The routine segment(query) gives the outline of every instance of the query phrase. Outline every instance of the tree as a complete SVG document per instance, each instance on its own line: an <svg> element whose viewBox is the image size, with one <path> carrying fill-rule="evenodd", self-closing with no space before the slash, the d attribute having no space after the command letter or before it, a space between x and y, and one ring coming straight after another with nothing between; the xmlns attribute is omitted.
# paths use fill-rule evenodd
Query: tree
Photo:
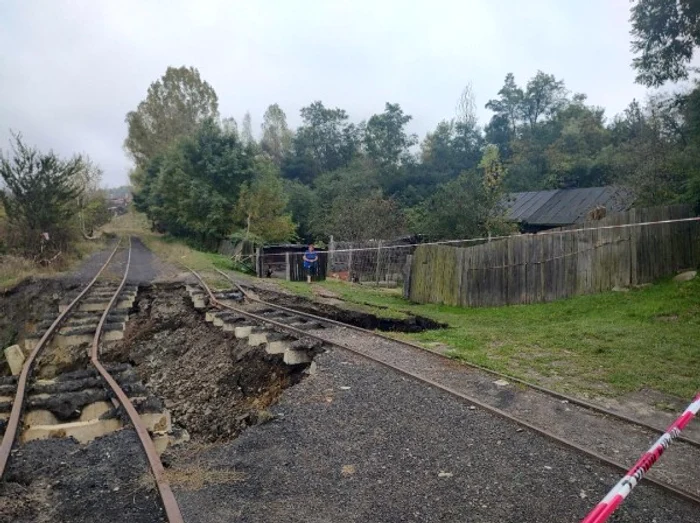
<svg viewBox="0 0 700 523"><path fill-rule="evenodd" d="M347 113L340 108L330 109L325 107L322 102L317 101L301 109L302 125L298 128L293 141L293 156L283 164L283 173L286 178L299 179L308 184L321 173L331 171L348 166L358 150L358 131L355 125L349 123Z"/></svg>
<svg viewBox="0 0 700 523"><path fill-rule="evenodd" d="M246 237L252 235L268 242L279 242L293 240L296 236L296 227L292 220L291 214L287 210L288 201L284 191L283 183L276 166L268 160L262 159L257 161L255 166L256 174L251 182L244 182L241 187L235 215L238 224L245 232Z"/></svg>
<svg viewBox="0 0 700 523"><path fill-rule="evenodd" d="M243 119L242 123L241 134L240 138L244 146L255 145L255 140L252 129L252 121L251 117L250 112L246 112Z"/></svg>
<svg viewBox="0 0 700 523"><path fill-rule="evenodd" d="M139 104L136 110L128 113L126 117L128 132L124 147L135 163L137 168L143 169L147 163L160 154L172 143L184 136L191 135L206 118L218 118L218 99L214 90L207 82L202 80L198 70L192 67L168 68L164 75L149 87L146 99Z"/></svg>
<svg viewBox="0 0 700 523"><path fill-rule="evenodd" d="M312 210L318 207L319 204L317 195L312 188L296 180L283 179L284 191L288 198L287 211L291 214L293 222L297 224L297 232L300 239L307 243L313 240L312 219Z"/></svg>
<svg viewBox="0 0 700 523"><path fill-rule="evenodd" d="M424 202L410 211L409 220L413 232L425 235L436 240L480 237L509 232L511 228L504 219L504 210L501 205L503 194L503 181L505 177L505 169L500 160L498 149L494 144L485 148L484 154L478 168L463 172L456 178L438 186L435 192Z"/></svg>
<svg viewBox="0 0 700 523"><path fill-rule="evenodd" d="M381 114L371 116L365 127L363 141L368 157L383 167L397 167L406 156L410 147L417 143L417 137L406 133L405 126L413 118L409 115L404 114L399 104L393 104L386 102L385 111Z"/></svg>
<svg viewBox="0 0 700 523"><path fill-rule="evenodd" d="M338 198L334 201L323 229L324 236L331 236L344 241L391 239L406 232L404 214L396 202L390 199L383 198L379 192L367 197L345 199L345 197Z"/></svg>
<svg viewBox="0 0 700 523"><path fill-rule="evenodd" d="M108 222L111 217L107 205L105 194L100 188L103 172L101 168L86 155L83 160L80 169L76 174L74 180L75 187L81 192L77 198L78 215L81 231L84 236L91 236L94 231L94 229Z"/></svg>
<svg viewBox="0 0 700 523"><path fill-rule="evenodd" d="M252 150L243 146L235 134L226 132L213 120L206 120L194 135L185 137L170 147L162 156L154 158L144 171L143 185L135 197L137 208L145 212L157 230L187 239L199 247L214 248L234 227L234 210L237 204L241 186L252 179L254 170Z"/></svg>
<svg viewBox="0 0 700 523"><path fill-rule="evenodd" d="M539 71L528 83L522 99L521 108L522 118L532 129L536 126L541 117L550 118L568 103L567 92L563 81L559 81L553 76Z"/></svg>
<svg viewBox="0 0 700 523"><path fill-rule="evenodd" d="M281 166L283 160L289 153L291 149L292 139L292 133L288 127L285 113L276 103L268 107L263 117L261 145L261 149L268 155L277 166Z"/></svg>
<svg viewBox="0 0 700 523"><path fill-rule="evenodd" d="M79 155L65 161L51 151L44 153L24 144L20 135L13 135L11 146L11 154L7 156L0 152L0 175L6 187L0 194L0 198L7 217L12 236L12 245L25 255L36 256L41 254L46 260L51 253L64 252L68 249L73 238L74 220L77 212L76 199L81 195L81 189L76 186L75 180L84 165Z"/></svg>
<svg viewBox="0 0 700 523"><path fill-rule="evenodd" d="M700 45L700 4L695 0L637 0L631 10L632 34L632 50L641 55L633 58L633 67L638 71L637 82L649 86L658 87L666 82L687 79L689 75L689 65L693 57L695 49Z"/></svg>
<svg viewBox="0 0 700 523"><path fill-rule="evenodd" d="M504 127L509 134L508 139L512 139L516 134L519 123L523 113L522 108L524 97L524 91L516 85L513 73L507 73L505 80L504 85L498 93L499 98L488 101L485 107L497 114L492 118L497 118L504 123Z"/></svg>

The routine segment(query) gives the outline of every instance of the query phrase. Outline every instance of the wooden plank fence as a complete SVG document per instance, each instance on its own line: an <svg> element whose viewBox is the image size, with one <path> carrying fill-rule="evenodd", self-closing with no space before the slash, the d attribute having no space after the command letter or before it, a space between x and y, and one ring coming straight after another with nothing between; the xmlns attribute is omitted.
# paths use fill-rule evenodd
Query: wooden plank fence
<svg viewBox="0 0 700 523"><path fill-rule="evenodd" d="M417 303L436 303L461 306L493 306L547 302L575 295L594 293L651 282L680 270L699 267L700 263L700 222L696 221L610 229L599 229L603 226L662 221L692 217L694 213L689 206L676 206L636 209L612 215L601 220L572 226L566 229L586 229L562 234L522 235L465 248L437 245L424 245L417 248L411 260L408 297Z"/></svg>

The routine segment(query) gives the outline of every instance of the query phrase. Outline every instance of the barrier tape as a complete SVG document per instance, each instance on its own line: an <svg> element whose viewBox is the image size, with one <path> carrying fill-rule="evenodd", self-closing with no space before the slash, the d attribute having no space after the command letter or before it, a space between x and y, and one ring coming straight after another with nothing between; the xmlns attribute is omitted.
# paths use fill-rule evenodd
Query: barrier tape
<svg viewBox="0 0 700 523"><path fill-rule="evenodd" d="M603 523L612 514L658 460L674 439L678 438L681 432L700 410L700 392L683 414L672 423L665 432L614 487L596 507L583 519L581 523Z"/></svg>

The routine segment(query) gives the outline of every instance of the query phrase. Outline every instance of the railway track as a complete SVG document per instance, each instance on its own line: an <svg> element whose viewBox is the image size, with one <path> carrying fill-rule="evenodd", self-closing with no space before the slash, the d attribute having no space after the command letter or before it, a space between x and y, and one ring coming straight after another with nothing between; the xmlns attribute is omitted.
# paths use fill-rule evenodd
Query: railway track
<svg viewBox="0 0 700 523"><path fill-rule="evenodd" d="M82 443L122 428L121 414L125 413L138 436L153 474L167 520L171 523L181 523L183 519L171 489L166 479L156 444L162 449L170 424L169 415L154 406L129 364L105 366L100 360L101 342L121 339L128 312L136 295L137 287L126 285L131 261L131 241L129 237L122 278L117 282L104 277L122 243L122 237L92 280L73 298L60 304L58 316L46 318L38 327L45 328L42 335L27 339L25 349L29 353L17 379L4 379L0 384L0 414L9 410L0 450L0 477L4 476L20 432L22 442L59 437L72 437ZM49 362L74 359L83 368L69 372L57 372L48 380L35 378L37 361L44 356ZM90 347L88 356L83 348L88 342Z"/></svg>
<svg viewBox="0 0 700 523"><path fill-rule="evenodd" d="M201 287L188 287L195 306L207 311L207 319L224 328L235 332L236 337L248 339L250 345L265 345L268 352L284 354L285 361L293 363L308 363L312 358L292 344L291 340L313 340L320 345L340 348L369 359L402 374L458 397L472 405L514 422L553 441L593 458L624 473L664 430L602 408L480 367L457 362L413 344L340 322L259 299L223 272L218 270L234 287L225 291L214 292L199 273L192 271ZM678 497L700 505L700 443L692 439L684 438L675 443L644 481Z"/></svg>

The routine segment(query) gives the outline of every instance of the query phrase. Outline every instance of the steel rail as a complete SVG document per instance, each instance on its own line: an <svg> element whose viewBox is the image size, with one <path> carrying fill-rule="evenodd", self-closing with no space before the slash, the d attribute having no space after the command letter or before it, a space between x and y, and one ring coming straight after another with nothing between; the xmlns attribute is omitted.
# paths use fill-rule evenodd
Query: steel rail
<svg viewBox="0 0 700 523"><path fill-rule="evenodd" d="M595 404L541 386L467 361L459 360L459 363L467 367L501 378L517 383L560 400L583 407L603 415L641 427L662 435L666 430L640 420L610 410ZM227 274L217 268L213 268L235 286L248 299L257 303L311 319L336 326L350 329L371 336L379 337L402 345L428 352L442 359L452 362L456 361L441 353L412 342L391 337L380 332L373 331L335 320L323 317L259 299L245 290L243 286L234 280ZM700 448L700 442L686 436L681 436L676 440L695 447Z"/></svg>
<svg viewBox="0 0 700 523"><path fill-rule="evenodd" d="M131 259L131 237L129 237L129 252L123 278L117 290L112 297L101 317L91 346L91 361L102 377L112 390L127 414L136 431L147 458L156 482L169 523L184 523L179 507L165 475L165 471L148 431L130 399L116 381L104 367L99 360L99 344L104 324L109 314L120 294L127 280Z"/></svg>
<svg viewBox="0 0 700 523"><path fill-rule="evenodd" d="M458 397L468 403L509 421L547 438L563 446L595 459L622 472L626 472L628 467L609 458L525 421L517 418L500 409L484 403L479 400L428 378L393 365L375 357L360 351L340 342L328 340L322 337L244 310L221 302L215 296L199 274L193 270L189 269L201 284L209 296L210 301L216 308L226 309L259 322L269 324L307 338L315 339L329 345L337 347L360 356L408 377L454 396ZM645 481L675 495L684 500L700 505L700 498L694 494L678 488L661 480L645 477Z"/></svg>
<svg viewBox="0 0 700 523"><path fill-rule="evenodd" d="M0 445L0 479L4 474L14 442L19 425L25 397L27 383L35 360L58 327L78 303L93 286L101 274L110 263L117 251L122 241L121 236L119 241L106 261L93 278L80 293L56 319L47 330L34 348L25 362L19 377L15 397L4 436Z"/></svg>

